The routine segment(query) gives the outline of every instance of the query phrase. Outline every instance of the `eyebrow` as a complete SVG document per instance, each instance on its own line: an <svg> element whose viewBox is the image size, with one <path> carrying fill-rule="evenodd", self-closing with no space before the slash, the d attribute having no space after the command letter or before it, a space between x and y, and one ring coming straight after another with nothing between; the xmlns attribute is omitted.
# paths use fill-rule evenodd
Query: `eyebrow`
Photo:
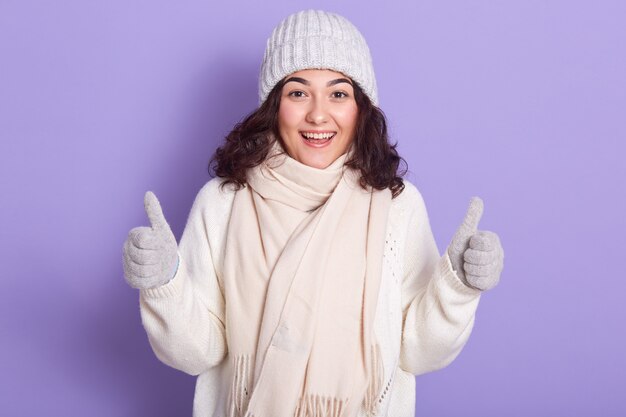
<svg viewBox="0 0 626 417"><path fill-rule="evenodd" d="M347 83L351 85L352 85L352 83L349 79L345 78L338 78L340 79L336 79L329 81L325 86L330 87L340 83ZM298 82L308 86L310 86L310 82L307 80L300 77L290 77L290 78L286 80L284 84L286 84L291 81Z"/></svg>

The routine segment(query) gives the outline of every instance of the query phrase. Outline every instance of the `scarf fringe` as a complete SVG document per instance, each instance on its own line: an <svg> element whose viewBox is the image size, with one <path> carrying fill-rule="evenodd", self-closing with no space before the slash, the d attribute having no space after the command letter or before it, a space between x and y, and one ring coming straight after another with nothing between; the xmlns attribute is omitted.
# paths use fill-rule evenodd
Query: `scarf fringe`
<svg viewBox="0 0 626 417"><path fill-rule="evenodd" d="M247 412L248 403L250 398L249 381L251 366L251 355L238 355L233 358L233 365L234 373L229 402L228 417L255 417L252 413ZM364 400L364 408L368 417L376 416L379 410L379 406L385 397L390 387L391 380L387 383L382 393L383 377L384 371L378 344L374 344L372 348L369 385ZM343 400L332 397L317 395L309 395L300 398L293 417L342 417L348 400Z"/></svg>
<svg viewBox="0 0 626 417"><path fill-rule="evenodd" d="M378 344L372 345L371 359L370 376L368 388L364 400L364 408L368 417L377 416L379 404L382 403L382 398L384 395L379 396L379 392L381 391L383 383L384 372L382 360Z"/></svg>
<svg viewBox="0 0 626 417"><path fill-rule="evenodd" d="M326 397L318 395L309 395L300 399L293 417L342 417L348 399L342 400L331 397ZM244 417L255 417L253 413L247 412Z"/></svg>
<svg viewBox="0 0 626 417"><path fill-rule="evenodd" d="M317 395L308 395L300 399L293 417L341 417L344 411L347 400L343 400L332 397L328 397Z"/></svg>
<svg viewBox="0 0 626 417"><path fill-rule="evenodd" d="M249 380L251 365L250 363L251 355L236 355L233 360L233 366L234 372L230 395L228 417L241 417L250 415L246 411L250 397Z"/></svg>

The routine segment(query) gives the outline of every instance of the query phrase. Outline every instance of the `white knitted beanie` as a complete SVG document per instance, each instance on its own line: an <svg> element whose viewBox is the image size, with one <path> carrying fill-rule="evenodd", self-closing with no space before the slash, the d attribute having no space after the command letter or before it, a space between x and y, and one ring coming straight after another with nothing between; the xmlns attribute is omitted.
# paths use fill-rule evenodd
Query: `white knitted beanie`
<svg viewBox="0 0 626 417"><path fill-rule="evenodd" d="M276 26L268 40L259 76L259 105L263 103L273 88L282 78L296 71L307 69L329 69L340 72L357 82L374 105L378 105L377 88L370 52L364 38L355 26L345 18L336 14L319 10L304 10L289 16Z"/></svg>

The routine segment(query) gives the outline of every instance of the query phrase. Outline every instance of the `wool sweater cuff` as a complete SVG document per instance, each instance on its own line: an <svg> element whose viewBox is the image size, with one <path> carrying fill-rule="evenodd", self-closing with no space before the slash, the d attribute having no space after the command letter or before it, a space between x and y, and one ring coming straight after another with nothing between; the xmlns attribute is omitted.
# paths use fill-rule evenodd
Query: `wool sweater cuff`
<svg viewBox="0 0 626 417"><path fill-rule="evenodd" d="M440 259L438 263L438 268L443 282L444 282L455 291L461 294L475 296L482 294L480 290L469 287L463 283L452 266L447 249L444 255Z"/></svg>
<svg viewBox="0 0 626 417"><path fill-rule="evenodd" d="M158 298L164 298L175 297L182 293L182 290L186 274L186 270L179 252L178 257L178 265L174 277L164 284L154 288L140 290L142 296L153 299Z"/></svg>

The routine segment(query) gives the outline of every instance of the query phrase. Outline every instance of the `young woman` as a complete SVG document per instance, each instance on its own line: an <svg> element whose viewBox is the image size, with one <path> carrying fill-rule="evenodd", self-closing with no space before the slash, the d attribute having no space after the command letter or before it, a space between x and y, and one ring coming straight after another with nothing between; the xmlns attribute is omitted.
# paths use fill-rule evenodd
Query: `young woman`
<svg viewBox="0 0 626 417"><path fill-rule="evenodd" d="M194 417L390 416L414 416L414 376L447 366L459 353L470 335L481 291L497 285L503 263L503 252L496 233L476 230L482 211L482 200L473 198L466 216L443 256L439 256L423 199L415 187L401 178L399 155L388 140L384 115L377 105L377 91L369 50L360 32L347 19L329 12L306 10L287 17L274 30L267 44L260 76L258 109L236 126L212 160L216 175L197 194L179 246L153 193L146 193L145 206L151 226L132 229L124 246L125 277L130 285L140 289L141 318L156 356L166 364L198 377L194 403Z"/></svg>

